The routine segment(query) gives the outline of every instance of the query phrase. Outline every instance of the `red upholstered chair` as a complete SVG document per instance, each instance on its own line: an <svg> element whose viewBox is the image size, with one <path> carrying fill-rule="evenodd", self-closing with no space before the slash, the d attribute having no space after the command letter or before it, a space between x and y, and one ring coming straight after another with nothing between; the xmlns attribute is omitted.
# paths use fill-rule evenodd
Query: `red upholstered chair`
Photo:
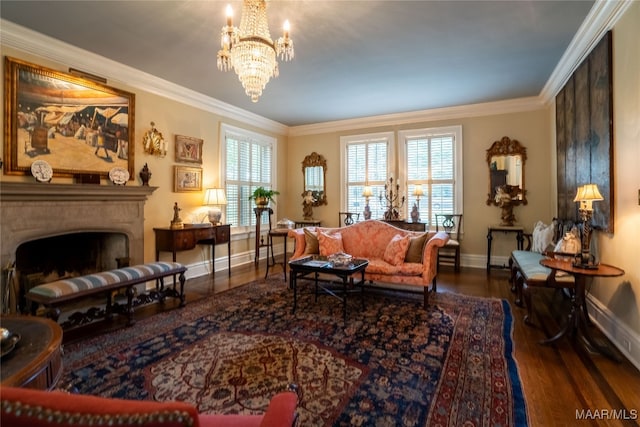
<svg viewBox="0 0 640 427"><path fill-rule="evenodd" d="M199 414L193 405L182 402L162 402L113 399L54 391L50 392L24 388L0 387L0 424L4 427L83 427L102 425L116 425L120 427L212 427L220 426L231 427L290 427L296 424L296 416L297 396L295 392L282 392L273 397L266 412L261 415L233 415Z"/></svg>

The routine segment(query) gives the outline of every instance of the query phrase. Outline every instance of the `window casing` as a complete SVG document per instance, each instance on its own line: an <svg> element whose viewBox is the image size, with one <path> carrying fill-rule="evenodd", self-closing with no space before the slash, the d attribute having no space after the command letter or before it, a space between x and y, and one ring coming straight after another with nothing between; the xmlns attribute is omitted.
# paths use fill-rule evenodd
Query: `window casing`
<svg viewBox="0 0 640 427"><path fill-rule="evenodd" d="M341 137L341 182L346 183L341 188L341 210L361 214L360 219L363 219L362 214L364 210L366 201L362 195L365 186L369 186L372 190L373 195L368 202L371 212L371 218L376 219L383 217L385 206L379 199L379 195L384 194L384 186L390 170L389 166L392 162L392 150L394 139L393 133L384 133L350 136Z"/></svg>
<svg viewBox="0 0 640 427"><path fill-rule="evenodd" d="M253 209L256 203L249 199L255 189L261 186L268 189L276 189L275 176L277 139L260 134L223 124L221 124L220 143L221 175L223 179L228 203L226 207L226 222L231 224L238 231L251 232L256 223L256 219ZM268 218L263 214L262 221L267 222Z"/></svg>
<svg viewBox="0 0 640 427"><path fill-rule="evenodd" d="M435 226L435 214L463 213L462 144L462 126L433 128L399 131L398 136L398 156L400 168L399 178L401 182L405 184L405 194L407 195L406 212L409 213L417 199L413 194L416 187L421 185L423 192L418 204L421 222L427 222L432 230Z"/></svg>

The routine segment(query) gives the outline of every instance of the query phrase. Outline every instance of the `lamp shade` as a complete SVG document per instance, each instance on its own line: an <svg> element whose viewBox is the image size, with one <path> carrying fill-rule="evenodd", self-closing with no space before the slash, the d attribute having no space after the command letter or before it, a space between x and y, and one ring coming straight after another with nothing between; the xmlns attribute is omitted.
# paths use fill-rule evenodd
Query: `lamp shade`
<svg viewBox="0 0 640 427"><path fill-rule="evenodd" d="M213 206L227 205L227 201L224 189L220 188L209 188L205 190L205 195L203 204L208 206L212 205Z"/></svg>
<svg viewBox="0 0 640 427"><path fill-rule="evenodd" d="M369 186L365 186L363 190L362 196L365 197L372 197L373 195L372 188Z"/></svg>
<svg viewBox="0 0 640 427"><path fill-rule="evenodd" d="M424 195L423 190L421 185L417 185L419 186L414 187L413 195L417 197L420 197Z"/></svg>
<svg viewBox="0 0 640 427"><path fill-rule="evenodd" d="M573 202L580 202L580 208L583 209L592 210L592 201L600 201L604 199L599 190L596 184L585 184L577 189L576 195Z"/></svg>

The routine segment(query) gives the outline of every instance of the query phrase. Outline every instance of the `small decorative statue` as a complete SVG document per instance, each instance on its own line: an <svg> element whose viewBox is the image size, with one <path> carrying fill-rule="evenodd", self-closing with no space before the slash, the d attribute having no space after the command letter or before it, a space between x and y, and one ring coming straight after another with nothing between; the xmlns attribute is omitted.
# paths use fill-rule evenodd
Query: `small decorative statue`
<svg viewBox="0 0 640 427"><path fill-rule="evenodd" d="M173 229L180 229L184 228L184 225L179 215L180 210L181 210L178 206L177 202L176 202L173 207L174 213L170 228Z"/></svg>
<svg viewBox="0 0 640 427"><path fill-rule="evenodd" d="M307 220L312 219L313 215L312 207L314 202L316 202L316 200L313 196L312 192L311 191L307 191L304 196L302 206L303 204L303 216L305 220Z"/></svg>
<svg viewBox="0 0 640 427"><path fill-rule="evenodd" d="M142 169L139 174L140 177L142 181L142 185L144 186L148 186L149 185L149 181L152 175L152 174L148 167L147 163L145 163Z"/></svg>
<svg viewBox="0 0 640 427"><path fill-rule="evenodd" d="M511 192L509 188L510 186L505 185L503 186L497 186L496 191L495 200L498 206L501 207L501 225L508 226L512 226L516 219L513 213L513 208L512 197Z"/></svg>

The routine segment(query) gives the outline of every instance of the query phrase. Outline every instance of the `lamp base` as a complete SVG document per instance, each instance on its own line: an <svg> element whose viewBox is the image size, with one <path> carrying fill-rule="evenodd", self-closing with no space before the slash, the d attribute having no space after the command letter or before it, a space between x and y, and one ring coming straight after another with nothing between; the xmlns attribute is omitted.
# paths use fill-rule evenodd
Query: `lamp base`
<svg viewBox="0 0 640 427"><path fill-rule="evenodd" d="M210 209L208 213L208 218L210 222L214 225L220 225L221 221L222 213L220 209Z"/></svg>
<svg viewBox="0 0 640 427"><path fill-rule="evenodd" d="M583 269L594 270L599 268L599 264L595 263L589 263L573 262L572 265L573 267Z"/></svg>

